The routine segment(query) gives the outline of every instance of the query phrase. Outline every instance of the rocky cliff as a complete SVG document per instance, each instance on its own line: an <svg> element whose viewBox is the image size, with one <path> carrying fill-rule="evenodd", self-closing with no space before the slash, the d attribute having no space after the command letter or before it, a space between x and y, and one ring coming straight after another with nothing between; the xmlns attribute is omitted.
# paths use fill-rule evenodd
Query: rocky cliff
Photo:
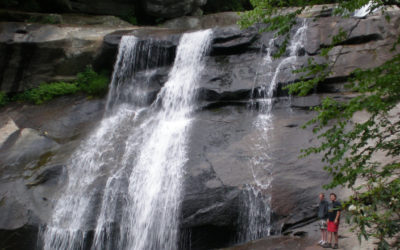
<svg viewBox="0 0 400 250"><path fill-rule="evenodd" d="M272 43L273 34L258 32L257 26L243 31L227 20L235 21L237 17L233 13L179 19L168 22L165 28L139 28L126 25L114 26L49 25L0 22L0 91L16 92L36 86L41 82L72 79L86 64L93 64L96 68L112 70L121 35L135 35L142 41L157 40L163 49L174 55L181 34L188 29L213 28L213 39L210 53L206 58L206 65L198 91L199 107L195 114L189 145L189 160L186 165L185 192L182 210L181 228L190 232L192 236L191 247L201 249L225 246L233 242L238 225L239 212L243 202L242 189L255 181L248 167L248 161L264 152L252 147L265 132L254 129L257 111L249 108L249 102L266 83L256 78L266 69L263 61L268 53L275 53L281 41L277 39ZM269 164L271 171L260 179L274 177L269 192L271 197L273 232L277 233L313 219L315 215L312 208L321 186L327 182L328 176L323 170L318 156L298 160L299 149L316 143L311 130L299 128L314 115L307 107L319 105L321 98L328 95L334 98L348 99L349 94L344 92L343 85L354 69L378 66L393 56L392 44L400 33L400 10L393 8L388 11L390 22L378 14L362 19L329 16L307 18L306 43L296 56L296 67L303 67L311 57L318 61L336 60L332 75L322 84L317 87L314 94L303 98L276 98L269 138ZM41 106L18 104L0 108L0 238L2 247L17 249L33 249L40 226L46 224L52 207L62 191L68 177L68 158L102 117L105 101L101 99L87 100L82 96L60 98ZM152 71L150 96L154 96L167 79L173 59L171 55L169 63ZM274 97L287 97L282 86L299 79L290 65L283 65L277 76L278 88ZM327 59L317 56L320 50L330 44L332 36L341 28L350 32L349 38L334 48ZM274 70L289 54L280 59L273 60L270 65ZM189 1L180 1L180 8L184 5L193 6ZM293 31L293 35L304 20L302 17ZM158 1L149 1L155 6ZM318 16L318 10L311 15Z"/></svg>
<svg viewBox="0 0 400 250"><path fill-rule="evenodd" d="M0 3L0 8L16 9L33 12L52 13L72 13L98 15L109 15L118 16L128 20L137 22L138 20L142 23L157 23L162 20L185 16L201 16L204 12L208 14L225 11L242 11L251 7L249 0L237 0L233 1L227 0L215 0L211 1L203 0L119 0L115 1L107 0L56 0L52 1L46 0L14 0L12 1L4 1Z"/></svg>

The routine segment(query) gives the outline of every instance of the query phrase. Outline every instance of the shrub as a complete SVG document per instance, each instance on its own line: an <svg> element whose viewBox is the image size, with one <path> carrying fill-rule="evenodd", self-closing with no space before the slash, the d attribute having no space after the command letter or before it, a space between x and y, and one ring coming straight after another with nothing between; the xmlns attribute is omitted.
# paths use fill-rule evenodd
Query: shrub
<svg viewBox="0 0 400 250"><path fill-rule="evenodd" d="M32 89L26 91L16 96L15 99L19 101L27 101L32 102L36 104L40 104L46 101L53 99L54 97L71 94L78 92L79 90L78 86L74 83L58 82L52 83L43 83L39 85L39 87Z"/></svg>
<svg viewBox="0 0 400 250"><path fill-rule="evenodd" d="M128 12L130 13L119 17L123 20L128 22L133 25L138 25L138 21L136 16L135 13L135 9L133 9Z"/></svg>
<svg viewBox="0 0 400 250"><path fill-rule="evenodd" d="M36 104L41 104L46 101L48 101L56 97L65 95L74 94L81 91L91 96L102 96L107 93L108 87L109 79L105 73L101 74L96 73L91 67L87 67L85 71L77 74L77 80L69 83L63 82L42 83L37 87L20 93L13 96L12 101L25 101L30 102ZM8 102L7 94L0 92L0 107Z"/></svg>
<svg viewBox="0 0 400 250"><path fill-rule="evenodd" d="M95 96L100 96L105 95L108 89L109 78L103 73L104 74L99 74L94 71L91 67L87 67L85 71L77 75L77 79L76 83L79 89L84 92L90 95Z"/></svg>
<svg viewBox="0 0 400 250"><path fill-rule="evenodd" d="M130 17L129 15L126 19L130 24L134 25L138 25L138 22L136 17L132 15Z"/></svg>

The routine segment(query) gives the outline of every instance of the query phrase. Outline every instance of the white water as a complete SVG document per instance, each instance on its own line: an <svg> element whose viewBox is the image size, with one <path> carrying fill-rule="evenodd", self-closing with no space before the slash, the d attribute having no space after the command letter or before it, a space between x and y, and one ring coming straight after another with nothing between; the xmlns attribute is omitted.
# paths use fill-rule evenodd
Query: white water
<svg viewBox="0 0 400 250"><path fill-rule="evenodd" d="M369 1L368 3L359 9L356 10L353 15L354 17L363 18L365 17L372 12L374 12L378 11L380 8L375 9L372 11L371 9L373 6L373 1Z"/></svg>
<svg viewBox="0 0 400 250"><path fill-rule="evenodd" d="M195 107L193 102L196 83L204 65L202 59L211 39L210 30L183 35L178 48L175 62L167 82L157 98L156 103L160 106L159 111L148 120L142 124L143 134L146 139L140 148L129 182L127 206L122 212L121 231L118 249L175 249L177 245L178 229L178 215L180 207L183 167L187 159L186 151L188 134L191 122L191 113ZM129 161L129 152L122 162ZM128 142L135 139L128 137Z"/></svg>
<svg viewBox="0 0 400 250"><path fill-rule="evenodd" d="M211 31L202 31L183 35L178 47L174 65L169 75L169 79L158 95L154 104L150 108L145 107L147 95L145 84L133 80L136 72L133 63L145 52L149 61L154 60L152 52L138 48L138 40L132 36L122 38L107 104L106 116L98 127L79 148L74 154L68 167L68 183L60 199L56 202L51 220L46 228L41 232L43 241L44 249L124 249L176 249L177 241L183 167L187 159L186 152L188 133L191 122L191 113L195 107L193 102L196 83L203 66L202 59L208 48L211 38ZM91 246L87 230L95 226L94 238ZM146 65L141 70L146 70Z"/></svg>
<svg viewBox="0 0 400 250"><path fill-rule="evenodd" d="M281 60L279 64L274 69L273 65L272 50L274 39L270 40L267 53L261 65L263 74L259 74L256 80L256 84L260 82L264 83L257 91L257 95L263 99L251 100L258 103L258 115L254 123L254 128L259 132L260 136L254 139L252 143L254 155L251 159L250 166L253 176L255 182L251 185L247 185L244 189L244 203L245 207L242 211L240 220L241 226L239 237L239 241L243 242L258 239L270 235L271 231L271 210L270 206L271 198L269 191L271 183L273 179L272 173L270 140L273 127L273 119L272 110L274 102L274 94L277 88L279 75L283 68L288 67L292 70L296 69L295 63L297 60L297 52L304 46L306 35L307 24L304 20L302 25L296 32L292 38L288 48L289 56Z"/></svg>

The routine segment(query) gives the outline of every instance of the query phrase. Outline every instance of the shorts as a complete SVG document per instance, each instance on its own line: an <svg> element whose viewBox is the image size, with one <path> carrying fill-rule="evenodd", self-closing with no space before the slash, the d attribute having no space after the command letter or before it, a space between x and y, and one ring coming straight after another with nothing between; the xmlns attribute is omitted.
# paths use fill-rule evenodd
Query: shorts
<svg viewBox="0 0 400 250"><path fill-rule="evenodd" d="M319 226L321 230L326 230L327 228L327 220L321 219L319 222Z"/></svg>
<svg viewBox="0 0 400 250"><path fill-rule="evenodd" d="M327 226L327 230L330 232L338 232L339 223L338 221L338 224L336 224L332 221L328 221Z"/></svg>

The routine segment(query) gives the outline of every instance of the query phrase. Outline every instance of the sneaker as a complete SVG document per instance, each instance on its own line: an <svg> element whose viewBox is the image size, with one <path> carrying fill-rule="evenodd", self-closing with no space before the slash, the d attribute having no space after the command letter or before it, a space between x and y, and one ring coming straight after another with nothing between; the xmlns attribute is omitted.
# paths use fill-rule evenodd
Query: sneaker
<svg viewBox="0 0 400 250"><path fill-rule="evenodd" d="M338 244L335 244L333 247L333 249L338 249Z"/></svg>
<svg viewBox="0 0 400 250"><path fill-rule="evenodd" d="M326 244L322 245L323 248L332 248L332 245L328 243L324 243Z"/></svg>
<svg viewBox="0 0 400 250"><path fill-rule="evenodd" d="M323 239L322 241L321 239L318 243L318 245L323 245L324 243Z"/></svg>

